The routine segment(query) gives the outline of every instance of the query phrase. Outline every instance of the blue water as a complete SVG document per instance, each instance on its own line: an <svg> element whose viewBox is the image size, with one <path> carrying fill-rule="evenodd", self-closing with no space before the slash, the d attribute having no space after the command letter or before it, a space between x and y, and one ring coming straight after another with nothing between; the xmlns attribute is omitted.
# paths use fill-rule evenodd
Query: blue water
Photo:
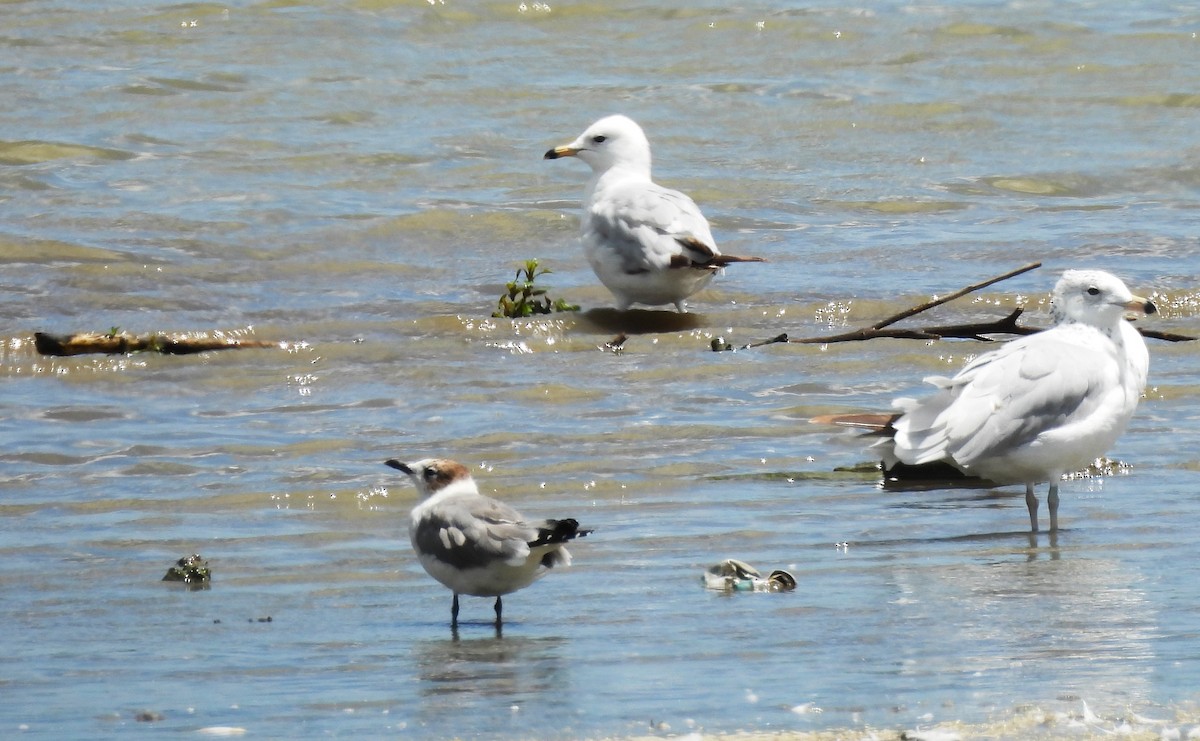
<svg viewBox="0 0 1200 741"><path fill-rule="evenodd" d="M1062 533L1030 539L1020 487L882 491L873 473L842 470L872 461L861 439L806 422L817 413L879 409L986 348L974 342L891 340L712 353L709 345L842 332L1034 260L1045 266L930 313L929 324L995 318L1021 304L1036 326L1056 275L1067 267L1106 267L1161 308L1145 327L1199 336L1200 178L1196 137L1199 13L1171 3L729 4L326 2L155 5L66 1L6 4L0 29L0 317L0 692L0 735L63 738L238 732L252 737L579 738L783 732L859 739L943 726L986 738L1099 737L1126 729L1155 739L1198 727L1197 494L1197 346L1154 341L1147 398L1110 457L1125 464L1119 475L1063 482ZM653 143L656 179L694 195L726 252L767 256L767 265L735 265L691 301L691 319L625 326L580 254L576 219L587 168L540 157L612 111L640 120ZM572 549L576 564L505 600L505 631L495 635L488 600L464 599L461 631L449 630L449 594L420 571L406 539L414 490L381 462L434 455L463 460L481 483L531 516L573 516L597 531ZM113 329L226 333L289 345L191 356L37 356L32 335ZM552 294L582 305L584 313L517 322L489 318L502 287L526 258L540 259ZM797 575L795 593L722 595L702 589L701 572L728 556ZM192 592L158 581L179 556L199 552L210 562L213 587ZM603 348L621 330L629 334L619 355Z"/></svg>

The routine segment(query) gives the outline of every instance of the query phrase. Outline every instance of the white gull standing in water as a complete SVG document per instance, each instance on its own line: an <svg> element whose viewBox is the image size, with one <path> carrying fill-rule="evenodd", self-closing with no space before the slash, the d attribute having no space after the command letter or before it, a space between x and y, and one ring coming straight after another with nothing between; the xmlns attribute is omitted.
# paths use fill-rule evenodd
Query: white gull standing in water
<svg viewBox="0 0 1200 741"><path fill-rule="evenodd" d="M594 173L586 188L580 231L585 254L599 280L615 295L618 309L625 310L635 303L650 306L672 304L683 313L685 299L705 287L717 271L733 262L763 262L763 258L723 255L717 247L707 221L691 198L683 193L657 185L651 179L651 155L649 142L639 124L624 115L614 115L595 122L572 143L550 149L543 156L547 159L575 156L587 163Z"/></svg>
<svg viewBox="0 0 1200 741"><path fill-rule="evenodd" d="M1038 532L1037 483L1049 482L1048 505L1051 533L1058 529L1059 482L1065 473L1084 468L1113 446L1134 413L1147 382L1149 357L1142 335L1123 317L1130 311L1145 316L1157 312L1150 300L1133 295L1120 279L1098 270L1070 270L1057 282L1050 301L1054 327L1012 341L973 360L952 378L932 377L924 379L940 390L924 399L898 398L893 405L901 413L885 417L875 416L874 425L890 436L876 445L882 448L885 470L899 461L910 466L946 462L964 473L999 484L1025 483L1027 505L1032 532ZM834 416L817 420L869 425L869 415Z"/></svg>
<svg viewBox="0 0 1200 741"><path fill-rule="evenodd" d="M580 530L576 520L569 519L526 522L519 513L504 503L480 493L469 471L461 464L447 459L426 459L407 464L393 459L385 464L408 475L424 499L411 511L410 538L422 567L436 580L453 591L452 626L457 626L460 594L493 597L497 629L502 624L502 596L526 587L552 567L571 565L571 556L564 546L567 541L587 535L591 530Z"/></svg>

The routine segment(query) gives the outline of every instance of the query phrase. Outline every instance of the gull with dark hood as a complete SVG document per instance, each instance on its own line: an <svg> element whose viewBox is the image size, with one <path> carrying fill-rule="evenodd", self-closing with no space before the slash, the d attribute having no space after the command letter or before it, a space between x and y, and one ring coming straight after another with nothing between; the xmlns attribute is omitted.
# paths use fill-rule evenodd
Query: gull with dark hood
<svg viewBox="0 0 1200 741"><path fill-rule="evenodd" d="M421 565L435 579L453 591L452 625L457 625L460 594L495 598L494 609L497 628L502 623L502 596L526 587L552 567L571 565L571 556L564 544L591 531L580 529L575 519L527 521L514 509L498 500L481 494L469 471L461 464L447 459L426 459L407 464L394 459L386 461L387 465L408 475L422 497L422 501L411 510L410 538Z"/></svg>

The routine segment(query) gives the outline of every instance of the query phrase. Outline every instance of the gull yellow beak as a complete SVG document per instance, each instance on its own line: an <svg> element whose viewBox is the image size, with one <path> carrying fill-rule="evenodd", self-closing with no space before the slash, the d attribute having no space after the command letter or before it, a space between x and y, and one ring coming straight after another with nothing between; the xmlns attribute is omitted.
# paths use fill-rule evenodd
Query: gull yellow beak
<svg viewBox="0 0 1200 741"><path fill-rule="evenodd" d="M548 150L544 155L544 159L557 159L563 157L575 156L579 150L568 146L560 146Z"/></svg>
<svg viewBox="0 0 1200 741"><path fill-rule="evenodd" d="M1157 309L1153 302L1147 299L1135 295L1132 300L1123 305L1129 311L1144 315L1151 315L1156 313Z"/></svg>

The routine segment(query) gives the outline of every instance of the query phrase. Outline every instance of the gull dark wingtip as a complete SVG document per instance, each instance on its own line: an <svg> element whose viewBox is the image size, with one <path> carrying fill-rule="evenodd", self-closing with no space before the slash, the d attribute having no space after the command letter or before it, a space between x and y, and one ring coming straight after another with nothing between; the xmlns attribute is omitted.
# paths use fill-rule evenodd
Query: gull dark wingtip
<svg viewBox="0 0 1200 741"><path fill-rule="evenodd" d="M578 521L573 518L567 518L559 521L559 533L563 535L565 539L572 539L586 536L595 531L592 529L580 529Z"/></svg>
<svg viewBox="0 0 1200 741"><path fill-rule="evenodd" d="M583 537L594 531L590 530L580 530L578 521L572 518L567 518L558 520L547 520L539 530L537 539L528 543L529 547L535 547L548 544L565 543L576 538Z"/></svg>

